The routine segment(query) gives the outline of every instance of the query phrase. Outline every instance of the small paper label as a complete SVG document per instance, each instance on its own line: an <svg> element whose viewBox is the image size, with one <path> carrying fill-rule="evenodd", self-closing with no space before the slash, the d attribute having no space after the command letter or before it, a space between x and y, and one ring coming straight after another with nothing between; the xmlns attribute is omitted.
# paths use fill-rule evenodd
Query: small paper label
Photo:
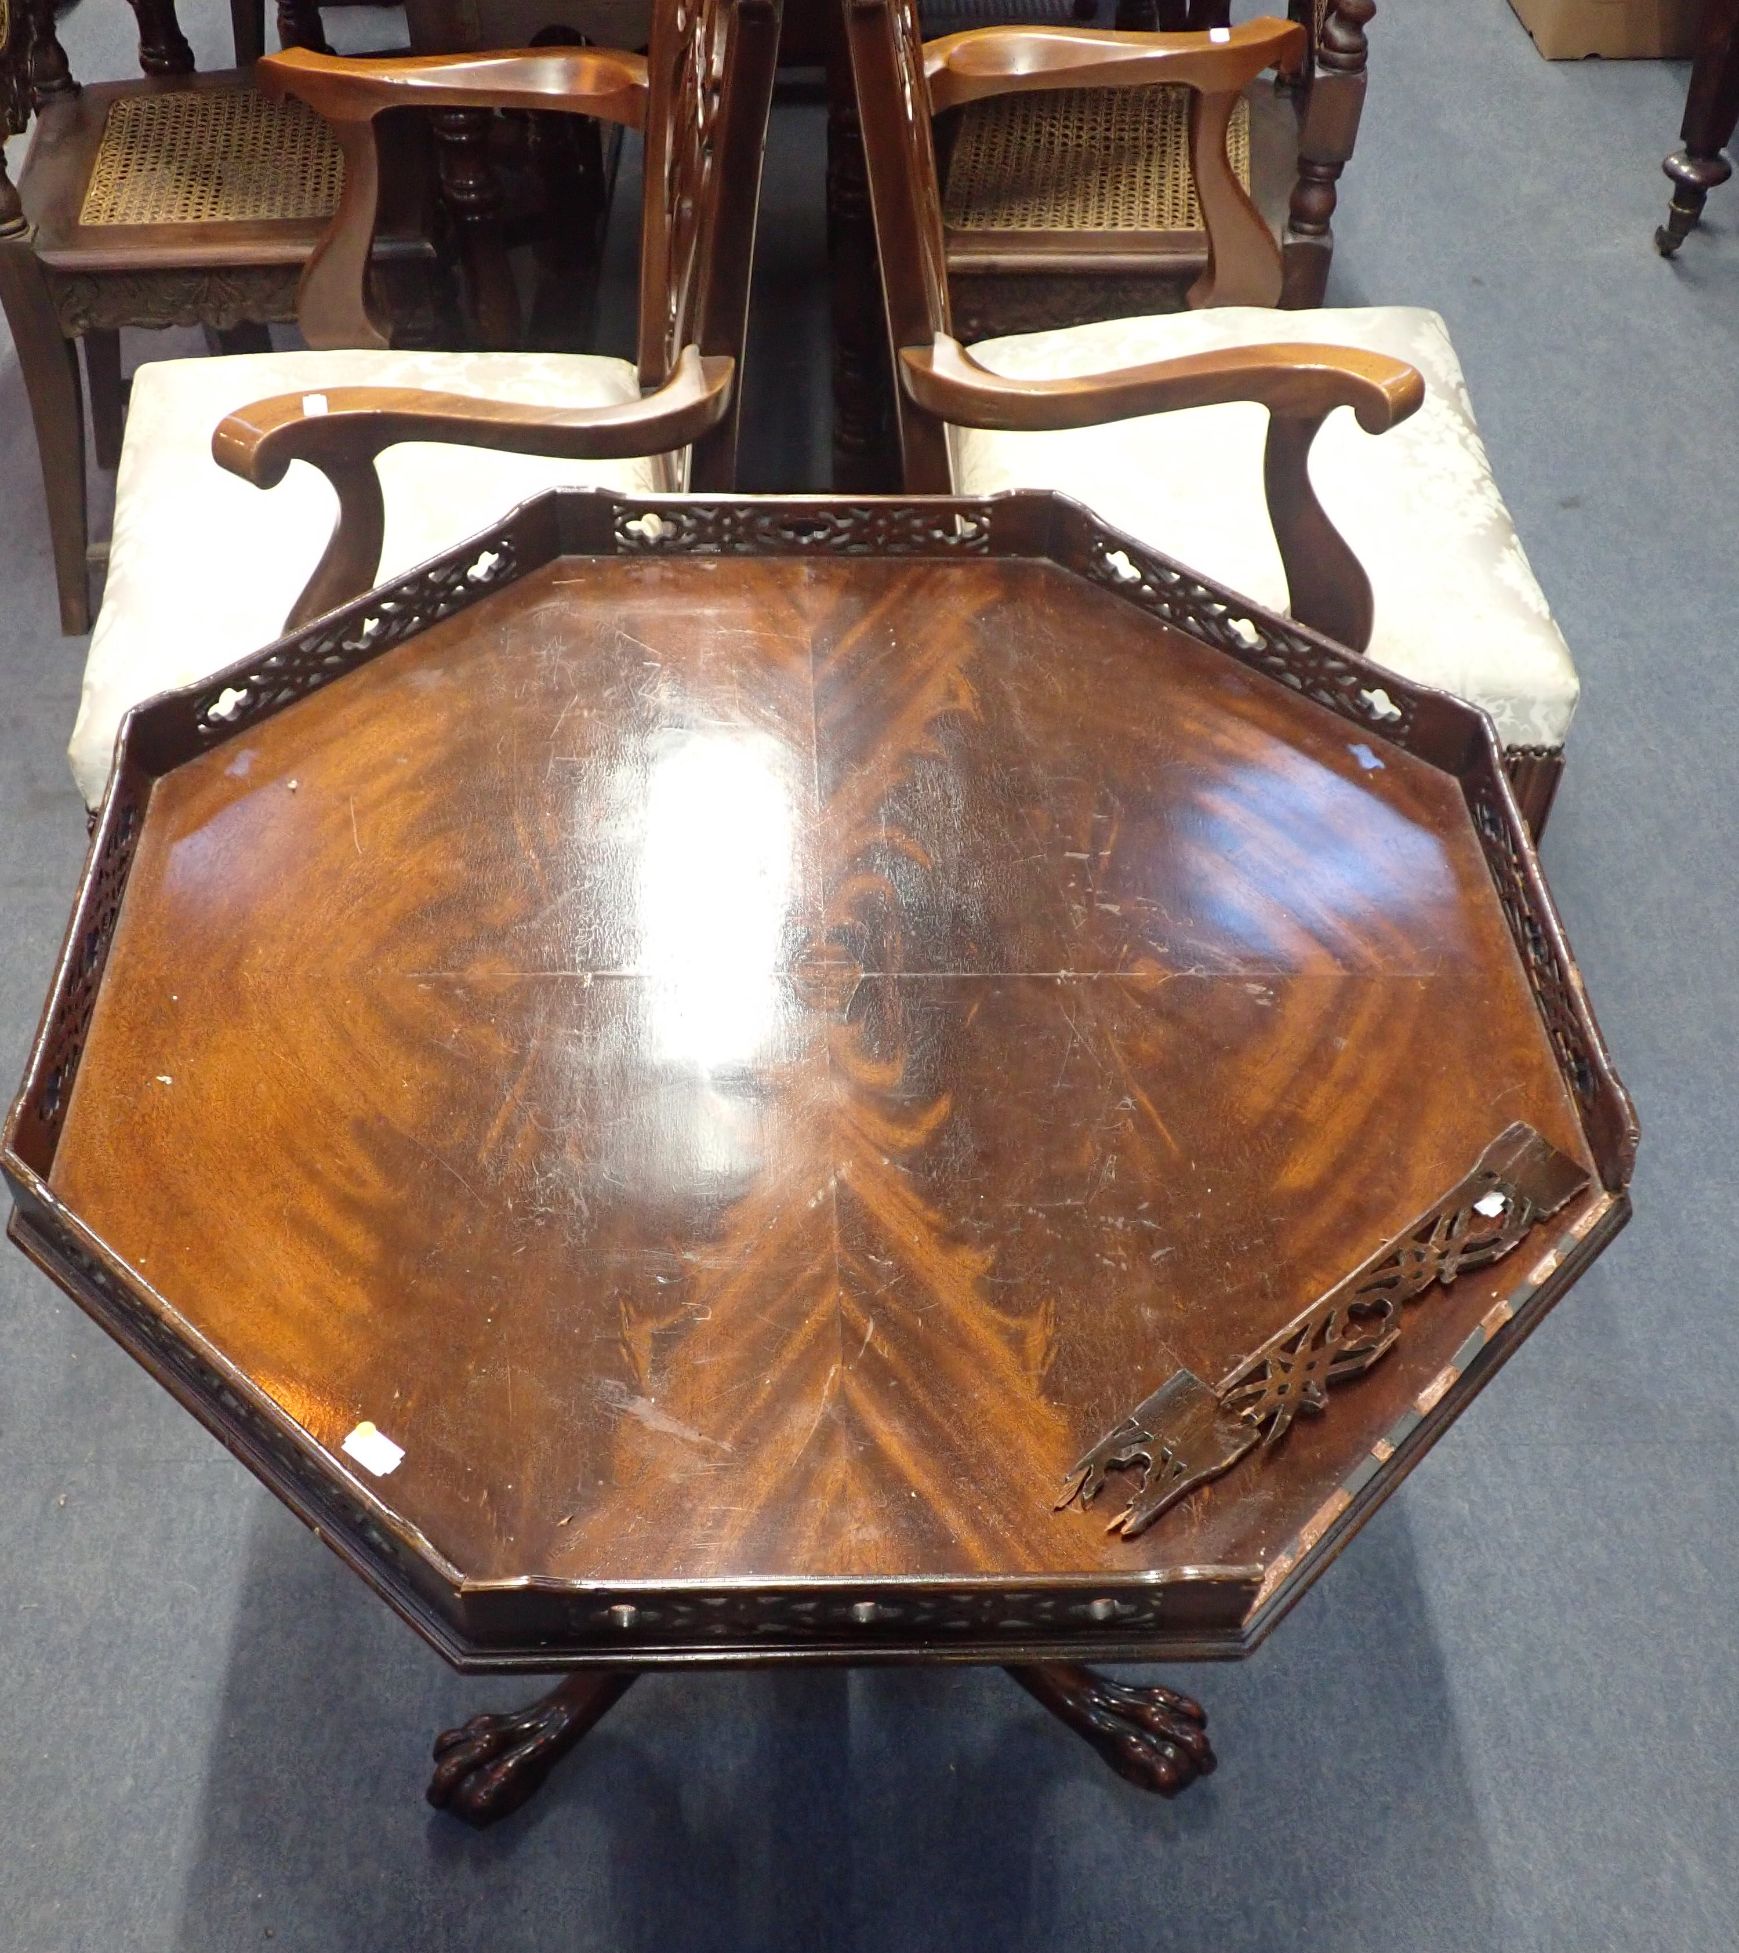
<svg viewBox="0 0 1739 1953"><path fill-rule="evenodd" d="M1504 1212L1508 1204L1506 1197L1500 1192L1494 1190L1486 1194L1474 1203L1475 1211L1489 1218L1494 1218Z"/></svg>
<svg viewBox="0 0 1739 1953"><path fill-rule="evenodd" d="M1229 42L1231 38L1230 28L1213 28L1209 30L1209 41L1216 44L1223 44Z"/></svg>
<svg viewBox="0 0 1739 1953"><path fill-rule="evenodd" d="M373 1475L386 1476L393 1472L404 1459L404 1450L382 1432L370 1421L362 1421L346 1436L342 1444L342 1450Z"/></svg>

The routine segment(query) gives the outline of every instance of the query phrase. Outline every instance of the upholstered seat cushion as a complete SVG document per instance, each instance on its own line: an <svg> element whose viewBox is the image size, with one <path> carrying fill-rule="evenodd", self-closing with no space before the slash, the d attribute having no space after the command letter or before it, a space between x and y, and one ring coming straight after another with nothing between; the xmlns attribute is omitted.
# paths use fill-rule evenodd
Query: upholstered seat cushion
<svg viewBox="0 0 1739 1953"><path fill-rule="evenodd" d="M295 462L278 488L263 492L219 467L210 454L213 429L231 410L279 393L351 385L410 387L566 409L618 405L641 397L634 368L626 362L593 356L339 351L278 353L149 363L135 376L117 484L113 537L103 603L93 632L70 755L77 786L92 806L102 797L119 722L133 703L197 681L274 640L332 533L337 499L321 473ZM679 483L672 456L612 462L551 460L448 445L408 444L386 451L378 464L387 508L380 578L387 581L494 523L514 505L552 486L598 486L633 494L666 492Z"/></svg>
<svg viewBox="0 0 1739 1953"><path fill-rule="evenodd" d="M1427 401L1412 418L1381 436L1365 435L1347 409L1330 416L1313 445L1311 472L1319 500L1367 569L1373 588L1374 628L1368 655L1400 673L1467 698L1489 711L1506 746L1562 746L1577 701L1577 674L1496 487L1443 321L1429 310L1387 307L1290 312L1231 308L1123 320L985 341L970 349L982 365L1021 378L1076 376L1209 350L1277 342L1335 343L1392 354L1417 366L1426 382ZM951 430L956 491L976 496L1016 487L1050 487L1086 503L1113 525L1271 608L1285 609L1288 588L1261 497L1266 409L1239 404L1158 415L1074 432L1028 434Z"/></svg>

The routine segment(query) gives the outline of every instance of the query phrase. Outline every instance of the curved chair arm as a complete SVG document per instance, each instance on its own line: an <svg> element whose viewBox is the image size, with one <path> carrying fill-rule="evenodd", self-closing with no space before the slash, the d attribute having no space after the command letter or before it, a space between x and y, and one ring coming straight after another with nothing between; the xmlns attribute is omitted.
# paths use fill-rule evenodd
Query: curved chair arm
<svg viewBox="0 0 1739 1953"><path fill-rule="evenodd" d="M901 349L901 384L916 406L946 422L1013 433L1075 429L1162 412L1237 402L1265 405L1271 417L1263 465L1268 511L1288 581L1293 616L1358 651L1368 646L1372 624L1372 594L1364 569L1318 503L1307 471L1309 451L1320 425L1338 407L1349 406L1366 432L1380 434L1417 411L1425 398L1424 381L1413 366L1382 354L1342 347L1299 344L1258 345L1182 357L1100 374L1056 379L1016 378L994 374L951 339L938 338L931 347Z"/></svg>
<svg viewBox="0 0 1739 1953"><path fill-rule="evenodd" d="M330 122L367 122L386 110L401 108L488 108L553 110L583 114L639 129L644 122L649 73L645 56L603 48L554 46L499 52L349 58L293 48L265 57L256 68L257 85L267 94L293 94Z"/></svg>
<svg viewBox="0 0 1739 1953"><path fill-rule="evenodd" d="M1308 59L1309 43L1304 26L1291 20L1264 19L1212 32L1145 34L1061 27L989 28L965 32L925 44L922 56L933 114L990 96L1070 88L1109 88L1172 84L1190 88L1189 162L1208 243L1208 263L1187 297L1192 306L1243 304L1273 306L1282 296L1284 268L1279 244L1233 170L1228 153L1229 122L1243 89L1270 66L1296 75Z"/></svg>
<svg viewBox="0 0 1739 1953"><path fill-rule="evenodd" d="M440 442L558 458L618 459L671 452L690 445L724 421L736 380L733 360L702 356L693 346L684 349L667 384L638 401L618 406L562 410L419 390L384 387L342 387L274 396L237 410L220 423L211 439L214 460L262 489L277 485L293 460L305 460L326 475L338 496L339 514L326 551L285 621L287 632L368 590L376 580L386 515L375 461L382 451L404 442Z"/></svg>
<svg viewBox="0 0 1739 1953"><path fill-rule="evenodd" d="M936 114L988 97L1017 92L1174 84L1209 93L1236 93L1271 66L1290 76L1299 72L1308 54L1308 36L1301 23L1265 18L1235 26L1218 39L1208 32L1140 33L1068 27L992 27L966 31L924 43L923 56L932 109Z"/></svg>
<svg viewBox="0 0 1739 1953"><path fill-rule="evenodd" d="M344 156L344 182L339 207L303 272L297 299L298 320L310 346L387 348L390 335L369 305L368 270L380 200L380 161L372 123L386 110L405 108L484 108L556 110L593 116L636 129L644 125L649 76L644 56L605 49L552 47L495 53L350 59L293 48L266 58L255 69L256 84L266 95L294 95L328 122Z"/></svg>

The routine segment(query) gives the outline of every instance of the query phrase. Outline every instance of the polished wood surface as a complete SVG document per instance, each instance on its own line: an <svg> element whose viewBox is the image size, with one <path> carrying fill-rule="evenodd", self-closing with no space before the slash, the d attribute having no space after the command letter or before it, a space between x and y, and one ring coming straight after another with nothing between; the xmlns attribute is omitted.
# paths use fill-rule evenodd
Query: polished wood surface
<svg viewBox="0 0 1739 1953"><path fill-rule="evenodd" d="M1252 1462L1133 1541L1107 1536L1101 1515L1052 1509L1071 1462L1178 1365L1215 1376L1431 1206L1515 1119L1588 1168L1597 1165L1468 816L1463 781L1064 570L1036 560L654 554L638 561L562 555L155 781L48 1181L52 1195L393 1517L471 1580L944 1579L1249 1569L1277 1577L1358 1462L1445 1370L1519 1270L1472 1271L1419 1307L1393 1356ZM387 1477L347 1463L344 1439L367 1420L405 1451ZM1566 1221L1587 1227L1614 1199L1595 1186Z"/></svg>

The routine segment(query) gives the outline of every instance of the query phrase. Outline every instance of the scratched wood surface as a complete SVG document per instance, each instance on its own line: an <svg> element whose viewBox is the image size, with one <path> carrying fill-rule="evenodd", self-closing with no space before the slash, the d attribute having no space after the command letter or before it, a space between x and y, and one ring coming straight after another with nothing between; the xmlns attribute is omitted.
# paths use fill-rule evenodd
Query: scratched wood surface
<svg viewBox="0 0 1739 1953"><path fill-rule="evenodd" d="M1453 780L1048 564L689 558L555 563L170 774L155 789L51 1181L93 1229L332 1453L367 1419L405 1451L371 1488L472 1578L1077 1572L1265 1560L1287 1543L1534 1256L1533 1249L1413 1305L1402 1346L1279 1445L1130 1542L1106 1537L1103 1513L1051 1510L1072 1460L1181 1364L1214 1378L1443 1196L1512 1120L1589 1159Z"/></svg>

